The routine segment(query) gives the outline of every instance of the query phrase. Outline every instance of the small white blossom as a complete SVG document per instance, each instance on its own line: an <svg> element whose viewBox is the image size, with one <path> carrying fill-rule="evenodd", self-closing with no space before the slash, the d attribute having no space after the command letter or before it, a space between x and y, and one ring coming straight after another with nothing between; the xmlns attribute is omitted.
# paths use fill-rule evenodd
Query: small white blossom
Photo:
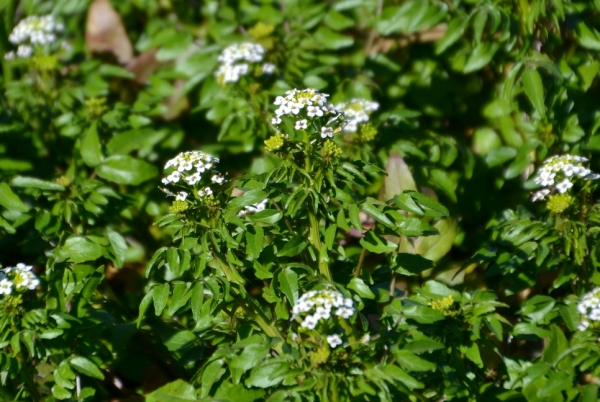
<svg viewBox="0 0 600 402"><path fill-rule="evenodd" d="M211 179L212 183L221 184L224 182L225 182L225 178L219 173L216 174L211 177Z"/></svg>
<svg viewBox="0 0 600 402"><path fill-rule="evenodd" d="M0 280L0 294L3 294L8 295L12 293L12 282L9 280L5 278L5 279Z"/></svg>
<svg viewBox="0 0 600 402"><path fill-rule="evenodd" d="M260 44L252 43L232 44L225 48L219 56L218 60L221 64L216 73L217 78L221 80L225 83L230 83L237 82L242 76L247 75L250 71L250 63L258 63L262 61L266 50ZM266 74L270 74L271 65L267 63L261 66L262 72Z"/></svg>
<svg viewBox="0 0 600 402"><path fill-rule="evenodd" d="M573 187L573 183L567 179L564 179L563 181L556 185L556 189L557 189L559 193L563 194L569 189Z"/></svg>
<svg viewBox="0 0 600 402"><path fill-rule="evenodd" d="M346 125L344 127L344 132L356 132L359 124L368 122L370 114L379 108L379 103L363 99L356 99L356 98L344 103L340 103L334 107L344 113L344 117L346 121Z"/></svg>
<svg viewBox="0 0 600 402"><path fill-rule="evenodd" d="M580 331L584 331L592 325L593 322L597 328L600 321L600 287L596 287L591 291L583 295L583 296L577 306L578 312L583 316L580 324L578 328Z"/></svg>
<svg viewBox="0 0 600 402"><path fill-rule="evenodd" d="M322 127L321 130L321 137L324 138L332 138L333 136L333 129L330 127Z"/></svg>
<svg viewBox="0 0 600 402"><path fill-rule="evenodd" d="M307 120L305 119L297 121L296 120L295 127L296 130L307 129Z"/></svg>
<svg viewBox="0 0 600 402"><path fill-rule="evenodd" d="M198 194L201 198L206 196L211 195L213 194L212 190L210 187L206 187L198 191Z"/></svg>
<svg viewBox="0 0 600 402"><path fill-rule="evenodd" d="M276 125L280 124L282 121L280 117L273 117L271 121L271 124Z"/></svg>
<svg viewBox="0 0 600 402"><path fill-rule="evenodd" d="M276 67L274 64L270 63L264 63L261 67L262 73L265 74L271 74L275 71Z"/></svg>
<svg viewBox="0 0 600 402"><path fill-rule="evenodd" d="M14 51L10 51L6 53L5 52L4 59L8 61L10 60L14 60L16 56L15 52Z"/></svg>
<svg viewBox="0 0 600 402"><path fill-rule="evenodd" d="M188 193L183 191L177 193L176 200L181 201L185 201L187 199Z"/></svg>
<svg viewBox="0 0 600 402"><path fill-rule="evenodd" d="M535 192L532 197L532 202L534 202L538 200L543 200L550 192L550 190L546 189L542 189L542 190Z"/></svg>
<svg viewBox="0 0 600 402"><path fill-rule="evenodd" d="M292 308L293 319L303 316L304 318L301 323L301 326L307 329L314 329L320 321L324 321L328 320L333 316L348 319L354 314L353 302L350 298L345 298L340 292L333 290L322 290L318 291L310 291L303 294Z"/></svg>
<svg viewBox="0 0 600 402"><path fill-rule="evenodd" d="M331 348L335 348L343 343L341 338L336 334L332 335L327 336L327 341Z"/></svg>

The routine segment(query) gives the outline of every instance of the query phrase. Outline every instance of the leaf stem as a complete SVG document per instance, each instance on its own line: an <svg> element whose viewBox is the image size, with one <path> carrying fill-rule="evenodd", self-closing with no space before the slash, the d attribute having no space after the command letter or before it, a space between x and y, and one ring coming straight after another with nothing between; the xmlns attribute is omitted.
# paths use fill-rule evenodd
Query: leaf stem
<svg viewBox="0 0 600 402"><path fill-rule="evenodd" d="M366 253L366 250L367 249L363 248L359 257L359 260L357 265L354 271L354 278L359 278L362 266L363 265Z"/></svg>
<svg viewBox="0 0 600 402"><path fill-rule="evenodd" d="M330 272L328 263L327 256L323 255L323 251L322 244L320 238L319 226L319 222L315 214L309 205L309 209L308 214L310 223L309 240L316 249L319 254L319 258L318 263L320 273L327 279L332 282L332 277Z"/></svg>

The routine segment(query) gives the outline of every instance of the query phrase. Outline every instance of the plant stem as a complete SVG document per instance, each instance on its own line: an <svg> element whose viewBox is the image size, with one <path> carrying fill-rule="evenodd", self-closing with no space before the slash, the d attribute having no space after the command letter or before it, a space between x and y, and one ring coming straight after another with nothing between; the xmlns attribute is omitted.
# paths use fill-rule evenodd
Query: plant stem
<svg viewBox="0 0 600 402"><path fill-rule="evenodd" d="M316 216L309 205L308 215L309 215L310 226L309 239L311 243L316 249L319 254L319 258L318 263L320 273L331 282L332 278L329 268L327 259L325 255L323 255L322 244L321 244L319 228L319 222Z"/></svg>
<svg viewBox="0 0 600 402"><path fill-rule="evenodd" d="M366 254L366 250L367 249L363 248L359 257L359 260L357 265L354 271L354 278L359 278L362 266L364 262L364 259Z"/></svg>
<svg viewBox="0 0 600 402"><path fill-rule="evenodd" d="M216 251L217 248L214 240L211 235L211 242L213 246L213 255L225 275L230 282L238 285L240 288L232 288L232 296L240 306L259 326L268 336L277 338L284 339L283 335L280 332L269 320L265 315L256 301L248 295L244 287L245 282L234 267L231 267L221 254ZM277 345L273 348L280 354L282 354L281 346Z"/></svg>

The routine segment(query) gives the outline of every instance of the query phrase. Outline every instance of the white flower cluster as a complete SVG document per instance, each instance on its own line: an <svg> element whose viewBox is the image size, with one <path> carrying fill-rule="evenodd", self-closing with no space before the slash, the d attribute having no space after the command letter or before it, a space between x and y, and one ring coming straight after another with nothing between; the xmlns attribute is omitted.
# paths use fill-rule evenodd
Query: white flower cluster
<svg viewBox="0 0 600 402"><path fill-rule="evenodd" d="M242 217L259 212L263 211L265 209L269 199L264 200L249 206L244 207L238 214L238 217Z"/></svg>
<svg viewBox="0 0 600 402"><path fill-rule="evenodd" d="M20 21L15 27L9 36L9 41L18 47L16 52L10 51L4 55L5 60L10 60L16 57L23 58L29 58L34 52L34 47L48 45L57 41L57 33L64 31L64 25L55 22L53 15L47 15L43 16L30 16Z"/></svg>
<svg viewBox="0 0 600 402"><path fill-rule="evenodd" d="M225 177L215 169L215 165L219 163L219 159L211 155L201 151L189 151L181 153L166 163L165 169L172 169L171 173L162 179L162 183L166 185L173 184L179 184L184 181L188 186L194 187L205 178L210 178L210 183L219 185L226 182ZM202 198L213 193L212 189L208 186L203 186L197 190L198 197ZM180 201L186 201L189 192L181 191L176 194L176 199ZM204 180L206 185L209 180Z"/></svg>
<svg viewBox="0 0 600 402"><path fill-rule="evenodd" d="M590 321L593 321L600 325L600 287L596 287L596 288L589 292L584 295L578 304L577 308L580 314L584 316L578 328L581 331L583 331L590 327Z"/></svg>
<svg viewBox="0 0 600 402"><path fill-rule="evenodd" d="M38 279L32 271L32 266L23 263L19 263L14 267L3 268L0 273L0 294L8 295L12 293L13 289L20 292L28 289L31 290L35 289L40 283Z"/></svg>
<svg viewBox="0 0 600 402"><path fill-rule="evenodd" d="M546 187L536 192L532 195L532 201L543 200L546 196L554 191L563 194L573 187L575 181L580 178L587 180L595 180L600 178L600 175L594 173L589 169L583 166L583 163L588 162L588 159L584 157L571 155L564 155L560 156L556 155L547 159L543 164L534 180L536 184Z"/></svg>
<svg viewBox="0 0 600 402"><path fill-rule="evenodd" d="M241 43L231 45L225 48L219 56L218 60L221 64L216 73L217 78L225 83L237 82L243 76L248 74L251 70L253 64L262 62L266 51L260 44L252 43ZM264 63L261 67L262 74L272 74L276 68L274 64L270 63Z"/></svg>
<svg viewBox="0 0 600 402"><path fill-rule="evenodd" d="M280 106L275 111L276 116L272 118L271 123L276 126L282 123L282 116L291 116L295 121L295 130L306 130L309 126L313 126L317 119L329 115L333 115L324 125L319 127L315 127L320 133L321 138L330 138L340 130L333 128L333 123L340 123L342 116L338 110L331 104L327 102L328 94L323 94L314 89L309 88L302 90L294 89L287 91L285 96L277 96L274 105Z"/></svg>
<svg viewBox="0 0 600 402"><path fill-rule="evenodd" d="M354 313L353 300L346 298L339 292L334 290L324 290L316 291L312 290L302 295L293 309L293 319L300 316L304 316L301 327L311 330L315 328L321 320L328 320L332 315L346 319L350 318ZM326 338L332 349L342 343L338 335L331 335Z"/></svg>
<svg viewBox="0 0 600 402"><path fill-rule="evenodd" d="M379 103L362 99L354 98L347 102L336 105L335 108L344 113L345 125L342 131L349 132L356 132L359 124L361 123L368 122L370 114L379 108Z"/></svg>

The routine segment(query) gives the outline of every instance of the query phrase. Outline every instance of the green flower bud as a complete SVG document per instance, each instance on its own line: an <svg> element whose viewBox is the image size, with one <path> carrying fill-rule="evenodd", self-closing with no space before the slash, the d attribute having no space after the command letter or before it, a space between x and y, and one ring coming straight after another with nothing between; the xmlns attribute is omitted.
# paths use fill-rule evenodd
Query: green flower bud
<svg viewBox="0 0 600 402"><path fill-rule="evenodd" d="M265 141L264 140L265 147L267 151L272 152L277 150L281 148L284 144L284 138L283 134L279 133L277 133Z"/></svg>
<svg viewBox="0 0 600 402"><path fill-rule="evenodd" d="M449 295L441 299L429 302L429 306L433 309L442 312L446 316L453 316L457 314L457 311L453 311L454 299L452 295Z"/></svg>
<svg viewBox="0 0 600 402"><path fill-rule="evenodd" d="M366 124L361 125L359 129L359 141L363 143L369 142L373 140L377 134L377 130L373 125L369 123L364 123Z"/></svg>
<svg viewBox="0 0 600 402"><path fill-rule="evenodd" d="M173 213L178 214L182 213L189 209L189 204L185 201L175 200L170 208L170 209Z"/></svg>
<svg viewBox="0 0 600 402"><path fill-rule="evenodd" d="M330 159L334 157L336 157L342 154L342 149L331 140L327 140L323 145L321 152L324 159Z"/></svg>
<svg viewBox="0 0 600 402"><path fill-rule="evenodd" d="M556 194L550 196L547 203L547 207L550 212L554 214L559 214L565 211L571 205L573 201L573 197L567 194Z"/></svg>

